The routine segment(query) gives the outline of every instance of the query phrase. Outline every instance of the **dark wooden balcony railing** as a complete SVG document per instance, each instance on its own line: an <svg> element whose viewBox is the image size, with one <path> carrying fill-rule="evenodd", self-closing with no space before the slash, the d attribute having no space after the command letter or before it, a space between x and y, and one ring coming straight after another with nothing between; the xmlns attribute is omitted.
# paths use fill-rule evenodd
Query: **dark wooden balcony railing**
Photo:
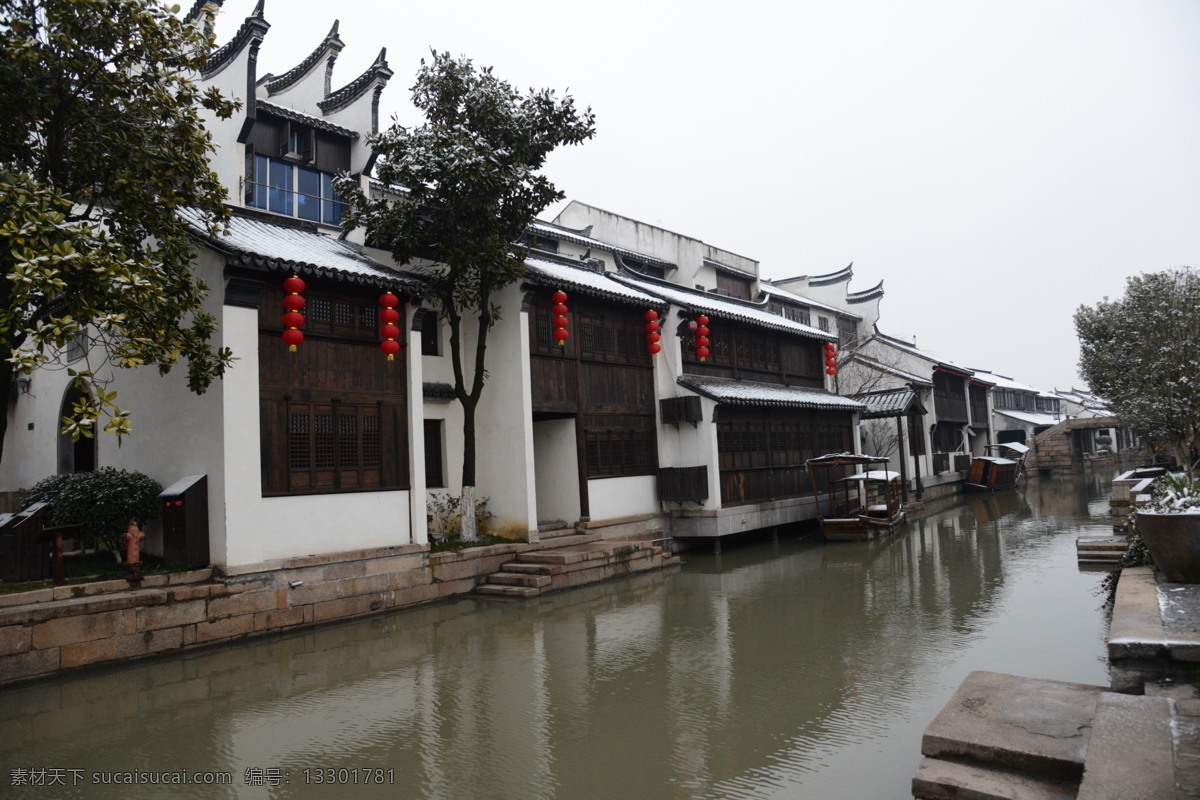
<svg viewBox="0 0 1200 800"><path fill-rule="evenodd" d="M659 468L657 475L657 496L660 501L669 502L694 502L701 503L709 497L707 466L679 468Z"/></svg>

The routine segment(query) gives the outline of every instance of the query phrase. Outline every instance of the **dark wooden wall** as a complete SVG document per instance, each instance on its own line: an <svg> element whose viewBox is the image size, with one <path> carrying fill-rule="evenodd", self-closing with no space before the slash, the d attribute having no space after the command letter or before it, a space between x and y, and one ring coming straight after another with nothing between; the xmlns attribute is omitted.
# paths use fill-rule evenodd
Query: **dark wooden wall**
<svg viewBox="0 0 1200 800"><path fill-rule="evenodd" d="M379 350L377 291L311 281L304 294L307 301L305 339L293 353L282 340L282 277L264 287L259 308L259 343L263 495L394 489L407 488L407 412L405 356L403 350L392 362ZM401 331L407 331L404 304L398 307ZM402 346L410 344L402 333Z"/></svg>
<svg viewBox="0 0 1200 800"><path fill-rule="evenodd" d="M683 371L687 373L779 384L819 388L824 385L824 367L821 342L756 328L722 319L710 319L710 354L703 363L696 355L695 335L688 330L686 319L677 329L683 340Z"/></svg>
<svg viewBox="0 0 1200 800"><path fill-rule="evenodd" d="M849 415L845 413L769 407L722 407L718 419L718 447L722 504L727 506L804 495L812 491L805 464L808 459L821 455L852 450L853 441Z"/></svg>
<svg viewBox="0 0 1200 800"><path fill-rule="evenodd" d="M534 415L574 415L578 420L587 478L653 474L657 465L653 363L646 347L643 315L646 309L575 295L568 297L569 338L562 347L552 339L552 289L540 289L530 308L531 390Z"/></svg>

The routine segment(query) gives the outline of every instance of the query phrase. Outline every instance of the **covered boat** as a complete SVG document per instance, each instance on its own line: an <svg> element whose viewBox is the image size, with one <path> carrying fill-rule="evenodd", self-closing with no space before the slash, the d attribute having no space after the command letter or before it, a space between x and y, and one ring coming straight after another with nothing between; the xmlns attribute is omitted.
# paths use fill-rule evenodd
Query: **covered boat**
<svg viewBox="0 0 1200 800"><path fill-rule="evenodd" d="M900 473L881 468L888 463L889 458L846 453L821 456L808 460L807 464L823 536L828 540L866 540L890 533L903 521Z"/></svg>
<svg viewBox="0 0 1200 800"><path fill-rule="evenodd" d="M974 457L971 463L965 485L966 491L992 491L1013 488L1023 473L1023 464L1025 455L1030 449L1024 444L1014 442L986 446L987 455Z"/></svg>

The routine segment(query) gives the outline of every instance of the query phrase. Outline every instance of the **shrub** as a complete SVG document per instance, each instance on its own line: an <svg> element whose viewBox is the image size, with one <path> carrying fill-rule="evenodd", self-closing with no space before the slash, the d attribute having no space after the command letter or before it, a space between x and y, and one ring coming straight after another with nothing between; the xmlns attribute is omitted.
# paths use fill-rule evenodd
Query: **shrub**
<svg viewBox="0 0 1200 800"><path fill-rule="evenodd" d="M142 473L105 467L94 471L52 476L40 481L31 488L25 498L26 504L45 501L48 505L48 520L51 525L81 525L83 535L93 537L110 550L118 551L121 536L131 520L144 521L158 515L157 495L163 490L159 483Z"/></svg>

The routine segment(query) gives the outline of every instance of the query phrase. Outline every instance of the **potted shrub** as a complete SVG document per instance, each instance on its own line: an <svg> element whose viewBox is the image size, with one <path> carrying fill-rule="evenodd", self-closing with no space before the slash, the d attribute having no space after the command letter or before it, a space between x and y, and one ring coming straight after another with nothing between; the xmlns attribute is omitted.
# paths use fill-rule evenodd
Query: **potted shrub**
<svg viewBox="0 0 1200 800"><path fill-rule="evenodd" d="M120 541L131 520L142 522L158 515L158 494L163 490L159 483L142 473L104 467L94 471L52 476L36 483L26 495L25 503L44 502L48 504L48 522L53 525L80 524L82 535L91 537L113 553L118 562L122 560Z"/></svg>
<svg viewBox="0 0 1200 800"><path fill-rule="evenodd" d="M1156 566L1169 581L1179 583L1200 583L1200 482L1190 473L1166 474L1153 484L1151 501L1137 510L1137 528Z"/></svg>

